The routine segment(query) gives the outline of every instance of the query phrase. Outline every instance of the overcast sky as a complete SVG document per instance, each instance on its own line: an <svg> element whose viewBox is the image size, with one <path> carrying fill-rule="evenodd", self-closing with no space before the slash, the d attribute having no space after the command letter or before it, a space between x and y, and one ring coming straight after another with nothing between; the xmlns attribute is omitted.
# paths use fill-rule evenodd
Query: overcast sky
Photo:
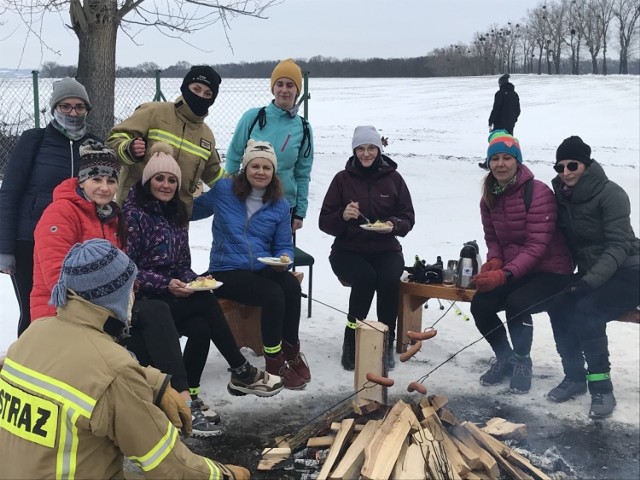
<svg viewBox="0 0 640 480"><path fill-rule="evenodd" d="M308 58L317 55L340 58L401 57L413 57L425 55L433 49L460 42L470 43L475 32L483 31L493 24L504 25L522 20L527 12L543 2L531 0L284 0L282 4L270 8L265 14L269 18L264 20L246 17L232 19L229 34L233 52L228 46L219 23L207 29L184 37L192 46L180 40L167 38L154 29L147 29L136 37L138 47L121 30L118 34L117 64L121 66L134 66L146 61L156 62L160 67L167 67L181 60L194 64L203 63L213 64L263 60L276 60L289 57ZM66 65L77 64L78 43L74 33L62 25L69 22L68 11L61 14L49 14L42 28L42 36L49 48L43 47L33 33L25 40L27 29L18 17L5 14L0 18L0 68L36 68L48 60Z"/></svg>

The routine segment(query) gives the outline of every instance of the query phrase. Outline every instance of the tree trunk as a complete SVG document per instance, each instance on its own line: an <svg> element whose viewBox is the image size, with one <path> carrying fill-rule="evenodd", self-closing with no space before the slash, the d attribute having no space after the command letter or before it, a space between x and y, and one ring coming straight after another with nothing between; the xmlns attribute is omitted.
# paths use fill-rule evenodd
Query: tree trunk
<svg viewBox="0 0 640 480"><path fill-rule="evenodd" d="M85 14L85 28L82 28L82 22L74 23L74 29L79 41L78 79L86 88L93 109L88 117L88 130L106 140L106 136L114 124L114 102L116 58L116 39L120 18L117 12L117 0L106 0L104 1L86 2L83 10Z"/></svg>

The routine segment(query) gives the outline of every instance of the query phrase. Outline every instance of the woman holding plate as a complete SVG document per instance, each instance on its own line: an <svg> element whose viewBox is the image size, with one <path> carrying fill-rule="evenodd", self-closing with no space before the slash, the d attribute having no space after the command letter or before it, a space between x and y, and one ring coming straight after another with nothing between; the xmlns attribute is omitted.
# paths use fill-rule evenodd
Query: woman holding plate
<svg viewBox="0 0 640 480"><path fill-rule="evenodd" d="M248 305L261 307L261 331L267 373L282 376L285 389L303 389L311 379L308 365L300 349L299 332L301 297L300 283L288 270L293 260L293 247L289 204L283 196L281 182L275 174L277 167L277 159L271 143L249 139L241 163L241 169L237 176L220 180L208 192L195 199L192 220L198 220L214 215L212 227L213 239L208 273L224 283L217 292L220 296Z"/></svg>
<svg viewBox="0 0 640 480"><path fill-rule="evenodd" d="M180 168L172 155L172 147L162 142L156 142L149 150L150 158L143 171L142 177L131 190L122 208L128 226L127 253L138 267L136 286L136 303L147 299L164 301L170 308L178 333L188 337L184 350L184 361L191 394L194 399L198 395L201 376L207 359L210 342L214 343L230 366L231 378L227 388L232 395L254 394L260 396L272 396L282 389L281 379L252 366L239 350L216 297L210 290L200 292L188 285L199 277L191 268L191 259L189 247L187 207L178 194L181 180ZM196 418L193 423L196 431Z"/></svg>
<svg viewBox="0 0 640 480"><path fill-rule="evenodd" d="M393 346L397 316L398 294L398 283L404 269L404 260L400 243L395 236L405 237L414 226L414 211L409 190L402 177L397 171L397 164L382 152L382 140L374 126L357 126L352 141L353 154L348 160L345 168L334 177L325 196L319 219L320 230L336 237L329 258L333 271L342 282L351 285L351 291L342 352L342 366L347 370L355 370L355 336L356 320L366 319L375 293L377 297L377 319L389 327L388 346L385 361L388 370L394 367Z"/></svg>

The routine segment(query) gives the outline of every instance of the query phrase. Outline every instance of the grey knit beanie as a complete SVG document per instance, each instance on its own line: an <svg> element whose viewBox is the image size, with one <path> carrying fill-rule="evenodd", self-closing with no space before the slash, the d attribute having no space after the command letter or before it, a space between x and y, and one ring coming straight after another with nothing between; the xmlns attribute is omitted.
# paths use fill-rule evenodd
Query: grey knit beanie
<svg viewBox="0 0 640 480"><path fill-rule="evenodd" d="M352 149L355 150L359 146L367 144L375 145L380 150L380 154L383 151L381 137L375 127L370 125L364 126L358 126L355 128L352 140Z"/></svg>
<svg viewBox="0 0 640 480"><path fill-rule="evenodd" d="M108 309L122 322L127 326L129 299L138 270L133 261L123 252L104 239L93 239L73 245L67 254L63 262L58 282L53 288L49 304L58 307L67 304L67 289L73 290L77 295L90 302Z"/></svg>
<svg viewBox="0 0 640 480"><path fill-rule="evenodd" d="M52 115L57 104L68 98L78 98L84 101L88 108L92 108L85 88L81 83L70 77L66 77L53 83L53 90L50 102L50 111Z"/></svg>

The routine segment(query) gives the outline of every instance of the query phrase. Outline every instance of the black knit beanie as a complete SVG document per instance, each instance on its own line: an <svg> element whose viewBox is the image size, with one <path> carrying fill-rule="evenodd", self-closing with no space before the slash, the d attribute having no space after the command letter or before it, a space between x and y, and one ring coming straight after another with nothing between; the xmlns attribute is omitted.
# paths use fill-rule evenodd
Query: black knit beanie
<svg viewBox="0 0 640 480"><path fill-rule="evenodd" d="M562 160L576 160L582 162L586 167L590 166L593 161L591 158L591 147L587 144L578 136L570 136L561 143L556 152L556 163Z"/></svg>

